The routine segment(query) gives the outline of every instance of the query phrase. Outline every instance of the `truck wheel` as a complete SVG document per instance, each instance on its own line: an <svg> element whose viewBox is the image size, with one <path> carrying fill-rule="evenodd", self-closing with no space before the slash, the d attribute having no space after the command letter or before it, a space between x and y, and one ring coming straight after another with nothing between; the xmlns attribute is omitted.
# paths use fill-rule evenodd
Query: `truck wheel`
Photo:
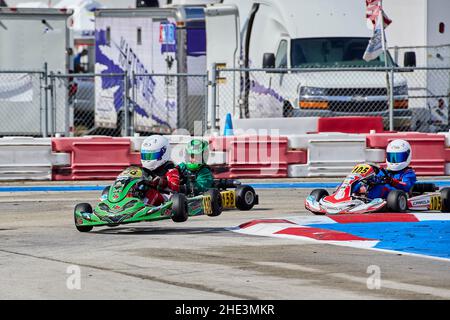
<svg viewBox="0 0 450 320"><path fill-rule="evenodd" d="M293 108L290 102L286 101L285 101L283 105L283 117L293 117Z"/></svg>
<svg viewBox="0 0 450 320"><path fill-rule="evenodd" d="M239 210L244 211L246 211L252 209L257 202L257 196L255 190L250 186L246 185L242 185L237 187L235 192L236 194L236 206Z"/></svg>
<svg viewBox="0 0 450 320"><path fill-rule="evenodd" d="M450 188L444 188L440 190L442 205L442 207L441 212L448 213L450 212Z"/></svg>
<svg viewBox="0 0 450 320"><path fill-rule="evenodd" d="M174 194L172 198L172 217L171 217L174 222L185 222L188 218L188 213L187 200L185 195L184 194L178 193L179 194Z"/></svg>
<svg viewBox="0 0 450 320"><path fill-rule="evenodd" d="M315 189L310 193L310 197L311 196L315 197L316 201L319 201L323 198L329 195L328 191L324 189Z"/></svg>
<svg viewBox="0 0 450 320"><path fill-rule="evenodd" d="M407 197L406 193L400 190L393 190L389 192L387 199L387 207L388 211L399 212L405 212L408 208L407 201Z"/></svg>
<svg viewBox="0 0 450 320"><path fill-rule="evenodd" d="M211 197L211 213L207 214L209 216L218 216L222 213L223 209L222 202L222 198L220 192L216 189L211 189L205 193Z"/></svg>
<svg viewBox="0 0 450 320"><path fill-rule="evenodd" d="M88 203L79 203L81 204L77 204L74 209L74 217L76 229L80 232L88 232L92 230L93 228L93 226L83 226L77 225L76 217L75 212L87 212L92 213L93 211L91 205Z"/></svg>

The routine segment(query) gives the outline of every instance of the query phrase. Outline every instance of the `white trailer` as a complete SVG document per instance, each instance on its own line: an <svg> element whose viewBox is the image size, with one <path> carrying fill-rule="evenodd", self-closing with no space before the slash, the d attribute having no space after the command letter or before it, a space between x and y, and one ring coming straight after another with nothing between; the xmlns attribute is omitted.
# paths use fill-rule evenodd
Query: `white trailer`
<svg viewBox="0 0 450 320"><path fill-rule="evenodd" d="M266 67L289 68L294 67L345 68L351 65L361 67L384 66L384 55L368 64L361 59L373 31L367 27L365 1L359 0L276 0L225 0L222 4L209 6L205 9L207 36L207 64L210 70L213 62L228 68L257 68ZM225 84L219 84L219 90L225 91L224 86L243 84L243 88L232 104L226 101L219 101L219 118L223 118L225 113L230 112L239 117L278 117L292 112L298 116L356 115L361 114L382 116L387 120L389 114L386 84L386 76L384 72L320 72L314 73L306 72L290 73L270 72L264 74L252 72L243 72L239 80L225 79ZM411 110L405 108L408 104L408 83L404 74L396 74L393 81L394 93L394 119L396 123L408 124L411 120ZM404 14L401 19L391 15L389 9L389 0L385 0L386 13L395 21L388 29L392 31L398 25L410 22L411 16ZM406 0L391 0L391 2L404 2L403 10L407 12ZM388 65L393 65L392 57L388 56ZM322 102L316 105L316 101Z"/></svg>
<svg viewBox="0 0 450 320"><path fill-rule="evenodd" d="M446 0L384 0L383 4L386 12L393 22L386 30L387 41L392 55L399 66L404 66L404 55L408 52L415 52L417 68L450 68L450 1ZM408 80L410 95L410 107L416 108L415 122L422 123L415 128L422 131L428 131L446 130L448 123L448 111L450 92L450 70L432 70L418 70L412 73L405 73L404 77Z"/></svg>
<svg viewBox="0 0 450 320"><path fill-rule="evenodd" d="M133 9L104 9L96 12L96 60L95 69L97 74L118 73L128 72L129 76L133 74L175 74L179 73L204 74L206 70L205 34L203 6L174 6L165 8ZM177 127L191 130L195 120L202 120L205 107L204 99L206 87L202 85L203 78L156 75L135 77L135 92L128 91L134 111L134 130L144 132L169 132ZM95 120L98 127L118 127L122 113L123 99L125 90L123 79L116 77L96 77L96 105Z"/></svg>
<svg viewBox="0 0 450 320"><path fill-rule="evenodd" d="M67 73L69 62L67 51L70 35L67 22L73 11L62 9L52 9L0 8L0 70L17 71L43 70L46 62L48 70L57 73ZM69 132L69 118L66 105L67 89L65 85L58 85L54 88L53 93L65 100L50 107L50 100L44 89L45 81L40 74L15 72L17 73L0 73L0 135L46 135L50 132L66 134Z"/></svg>

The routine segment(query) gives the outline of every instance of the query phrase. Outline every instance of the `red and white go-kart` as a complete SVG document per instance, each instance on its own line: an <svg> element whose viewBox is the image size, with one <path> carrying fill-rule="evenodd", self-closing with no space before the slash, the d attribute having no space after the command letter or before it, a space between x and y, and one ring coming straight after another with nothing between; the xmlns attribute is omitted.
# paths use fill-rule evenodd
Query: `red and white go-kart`
<svg viewBox="0 0 450 320"><path fill-rule="evenodd" d="M400 190L394 190L388 193L387 199L378 198L374 199L370 199L364 194L359 194L352 192L352 187L358 182L366 186L367 191L376 184L385 184L386 180L382 177L377 176L381 170L387 176L386 170L372 164L359 164L354 167L352 171L336 189L330 196L326 189L316 189L312 191L305 201L305 208L313 213L317 215L334 214L356 214L376 212L404 212L409 210L414 211L433 211L450 212L450 188L445 188L439 189L434 183L416 183L409 194Z"/></svg>

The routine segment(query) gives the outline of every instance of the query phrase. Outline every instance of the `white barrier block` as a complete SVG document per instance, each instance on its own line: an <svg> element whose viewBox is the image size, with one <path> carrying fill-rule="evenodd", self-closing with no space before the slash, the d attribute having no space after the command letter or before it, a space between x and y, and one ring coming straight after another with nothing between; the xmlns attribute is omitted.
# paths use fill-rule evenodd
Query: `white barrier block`
<svg viewBox="0 0 450 320"><path fill-rule="evenodd" d="M240 119L233 119L233 129L234 135L245 135L249 134L270 135L274 135L276 130L280 136L290 135L305 134L309 132L317 132L318 126L318 117L290 117L286 118L271 118L270 119L264 118Z"/></svg>
<svg viewBox="0 0 450 320"><path fill-rule="evenodd" d="M52 160L53 160L51 144L51 139L47 138L19 137L5 137L0 139L0 180L26 180L30 179L35 180L51 180Z"/></svg>
<svg viewBox="0 0 450 320"><path fill-rule="evenodd" d="M445 166L445 175L449 176L450 174L450 163L446 163Z"/></svg>
<svg viewBox="0 0 450 320"><path fill-rule="evenodd" d="M366 139L365 135L359 134L335 133L318 133L314 134L287 135L288 139L288 149L307 149L308 147L309 140L325 140L329 141L336 140L357 140Z"/></svg>
<svg viewBox="0 0 450 320"><path fill-rule="evenodd" d="M366 157L365 151L366 147L366 142L365 138L354 138L352 139L332 139L328 140L320 139L310 139L308 143L308 164L318 163L316 164L339 163L355 163L364 162Z"/></svg>
<svg viewBox="0 0 450 320"><path fill-rule="evenodd" d="M55 166L70 166L71 164L71 154L69 153L52 153L52 165Z"/></svg>
<svg viewBox="0 0 450 320"><path fill-rule="evenodd" d="M371 162L376 163L385 162L386 158L386 153L384 149L366 149L366 162Z"/></svg>
<svg viewBox="0 0 450 320"><path fill-rule="evenodd" d="M211 152L210 151L207 163L209 165L225 165L227 162L227 152L215 151Z"/></svg>
<svg viewBox="0 0 450 320"><path fill-rule="evenodd" d="M296 164L292 165L288 165L288 177L309 177L310 175L309 169L309 165L305 164Z"/></svg>
<svg viewBox="0 0 450 320"><path fill-rule="evenodd" d="M450 148L450 132L441 132L437 133L440 135L444 135L445 137L445 146L448 148Z"/></svg>

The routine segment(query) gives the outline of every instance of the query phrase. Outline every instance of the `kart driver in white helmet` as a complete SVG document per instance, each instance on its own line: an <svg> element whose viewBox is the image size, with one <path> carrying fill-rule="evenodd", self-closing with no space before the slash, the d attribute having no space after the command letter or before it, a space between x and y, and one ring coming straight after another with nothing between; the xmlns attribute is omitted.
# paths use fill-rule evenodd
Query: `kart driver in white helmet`
<svg viewBox="0 0 450 320"><path fill-rule="evenodd" d="M147 205L158 206L165 202L168 197L164 195L173 191L178 193L180 180L179 177L179 173L172 161L170 161L170 145L169 141L166 137L159 135L153 135L146 138L143 142L141 148L141 163L147 179L146 184L147 188L144 201Z"/></svg>
<svg viewBox="0 0 450 320"><path fill-rule="evenodd" d="M407 193L409 193L417 180L415 172L409 165L411 161L412 153L410 144L404 140L398 139L390 142L387 147L386 152L387 175L382 171L378 172L377 179L383 180L384 184L376 184L367 190L366 186L359 184L355 185L355 192L367 194L367 197L371 199L380 198L386 199L390 190L401 190Z"/></svg>

